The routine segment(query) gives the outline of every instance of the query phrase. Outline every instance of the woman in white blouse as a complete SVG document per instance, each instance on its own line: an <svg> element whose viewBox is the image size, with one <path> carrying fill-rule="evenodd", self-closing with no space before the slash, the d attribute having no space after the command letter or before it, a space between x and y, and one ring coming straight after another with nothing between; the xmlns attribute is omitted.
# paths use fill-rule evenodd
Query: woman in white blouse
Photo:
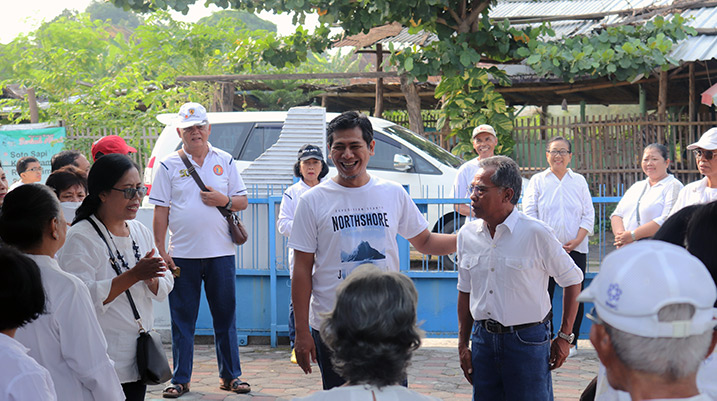
<svg viewBox="0 0 717 401"><path fill-rule="evenodd" d="M700 138L698 142L688 145L687 149L693 151L700 174L704 175L704 178L686 185L679 193L671 214L676 212L685 207L691 205L709 203L717 200L717 127L713 127L704 133Z"/></svg>
<svg viewBox="0 0 717 401"><path fill-rule="evenodd" d="M63 269L79 277L89 289L100 324L109 345L108 352L114 363L127 400L144 400L146 386L141 382L136 362L136 345L139 329L125 291L129 290L140 316L143 329L151 330L154 318L152 300L160 301L166 298L173 285L173 278L161 258L157 255L151 231L135 219L142 198L147 190L142 184L138 168L126 155L111 154L100 157L93 165L88 176L88 195L78 209L72 226L68 231L66 244L58 255L59 262ZM116 262L119 273L111 266L109 251Z"/></svg>
<svg viewBox="0 0 717 401"><path fill-rule="evenodd" d="M654 143L649 145L644 149L641 166L647 178L632 185L626 192L611 215L611 225L615 238L614 245L620 247L642 238L652 237L657 231L667 218L680 191L683 187L682 183L669 173L668 167L670 162L667 149L664 145Z"/></svg>
<svg viewBox="0 0 717 401"><path fill-rule="evenodd" d="M564 138L558 136L550 140L547 145L546 157L550 168L531 177L523 198L523 212L527 215L540 220L552 227L558 240L579 268L585 273L587 263L588 241L588 236L593 230L595 212L587 183L584 177L568 168L572 158L571 143ZM578 336L583 314L583 307L581 303L572 329L575 336L571 350L573 355ZM552 277L549 282L549 293L552 301L555 283Z"/></svg>
<svg viewBox="0 0 717 401"><path fill-rule="evenodd" d="M14 338L30 350L28 354L50 372L58 400L74 401L107 400L120 401L125 399L119 380L107 352L107 343L100 327L87 287L76 277L61 270L54 257L65 241L67 226L58 199L49 187L39 184L27 184L17 188L6 195L0 216L0 235L5 243L17 247L40 267L42 282L46 295L47 311L36 320L18 329Z"/></svg>
<svg viewBox="0 0 717 401"><path fill-rule="evenodd" d="M327 175L329 171L327 163L323 160L323 155L319 147L309 144L305 144L298 150L298 159L294 166L294 175L300 178L300 180L288 188L285 192L283 196L277 221L277 230L288 239L290 236L295 212L300 196L306 191L319 184L320 180ZM292 349L291 362L297 363L294 348L295 332L293 306L290 300L289 329L290 344ZM289 248L288 257L289 263L290 279L293 275L293 249Z"/></svg>

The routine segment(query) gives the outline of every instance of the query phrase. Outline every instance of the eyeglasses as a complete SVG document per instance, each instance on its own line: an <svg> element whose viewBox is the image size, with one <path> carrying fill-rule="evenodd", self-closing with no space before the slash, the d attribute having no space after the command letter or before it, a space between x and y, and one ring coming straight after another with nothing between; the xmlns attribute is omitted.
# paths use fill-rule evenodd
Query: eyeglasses
<svg viewBox="0 0 717 401"><path fill-rule="evenodd" d="M694 152L695 158L702 158L706 160L711 160L714 156L715 151L712 150L696 149L692 151Z"/></svg>
<svg viewBox="0 0 717 401"><path fill-rule="evenodd" d="M471 185L469 188L469 192L478 195L476 196L481 196L485 194L489 189L496 188L502 188L498 186L487 186Z"/></svg>
<svg viewBox="0 0 717 401"><path fill-rule="evenodd" d="M36 167L28 169L25 171L34 172L41 172L42 170L42 168L40 167Z"/></svg>
<svg viewBox="0 0 717 401"><path fill-rule="evenodd" d="M148 189L144 186L142 186L138 188L128 188L122 189L116 188L112 188L110 189L115 190L123 193L125 199L132 199L136 196L139 195L140 198L144 197L147 193Z"/></svg>
<svg viewBox="0 0 717 401"><path fill-rule="evenodd" d="M595 307L593 307L591 311L585 315L585 316L595 324L604 325L604 321L597 315Z"/></svg>
<svg viewBox="0 0 717 401"><path fill-rule="evenodd" d="M571 153L570 151L566 150L551 150L553 151L548 151L549 154L553 156L558 156L556 155L565 156Z"/></svg>

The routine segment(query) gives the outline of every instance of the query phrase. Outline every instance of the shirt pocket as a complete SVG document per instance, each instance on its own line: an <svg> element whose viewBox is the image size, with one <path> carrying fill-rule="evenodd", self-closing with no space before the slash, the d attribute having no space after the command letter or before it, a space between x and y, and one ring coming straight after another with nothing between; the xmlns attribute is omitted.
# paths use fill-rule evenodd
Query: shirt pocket
<svg viewBox="0 0 717 401"><path fill-rule="evenodd" d="M536 282L536 273L538 270L534 260L530 258L506 257L504 261L505 269L504 273L505 285L508 288L521 291L526 291L540 284Z"/></svg>
<svg viewBox="0 0 717 401"><path fill-rule="evenodd" d="M487 279L489 267L489 256L482 256L470 255L472 256L465 257L459 261L460 268L467 270L470 275L472 283L480 283Z"/></svg>

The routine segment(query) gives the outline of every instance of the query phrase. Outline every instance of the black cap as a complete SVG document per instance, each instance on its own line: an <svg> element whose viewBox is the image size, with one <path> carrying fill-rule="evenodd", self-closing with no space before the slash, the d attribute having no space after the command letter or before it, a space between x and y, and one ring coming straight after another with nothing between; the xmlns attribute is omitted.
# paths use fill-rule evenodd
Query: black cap
<svg viewBox="0 0 717 401"><path fill-rule="evenodd" d="M298 154L298 160L301 161L312 159L323 160L323 156L321 151L319 147L309 144L305 144L299 149Z"/></svg>

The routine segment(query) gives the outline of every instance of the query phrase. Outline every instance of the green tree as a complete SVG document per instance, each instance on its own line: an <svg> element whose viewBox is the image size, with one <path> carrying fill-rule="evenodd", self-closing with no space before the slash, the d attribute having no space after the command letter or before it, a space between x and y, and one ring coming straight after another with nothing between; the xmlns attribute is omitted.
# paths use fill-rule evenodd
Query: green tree
<svg viewBox="0 0 717 401"><path fill-rule="evenodd" d="M197 23L210 26L214 26L218 24L221 19L230 19L236 21L236 25L237 29L259 30L263 30L271 32L277 32L276 24L272 22L264 20L252 13L234 10L220 10L213 13L209 16L201 18Z"/></svg>
<svg viewBox="0 0 717 401"><path fill-rule="evenodd" d="M252 12L264 10L278 12L294 12L294 23L303 23L307 13L318 12L321 25L316 36L327 35L329 24L339 25L349 35L367 31L371 28L393 22L399 22L415 31L423 30L436 34L439 40L426 46L394 49L390 61L399 71L423 81L430 75L442 75L442 80L435 92L441 98L443 115L439 124L450 123L453 135L459 135L463 145L456 148L456 152L470 158L470 128L482 123L489 123L497 129L501 145L499 152L508 154L512 149L512 108L506 107L505 100L495 90L495 84L507 85L511 82L504 72L494 67L487 68L479 66L478 62L516 62L539 52L562 53L560 44L543 42L553 32L546 26L517 29L507 21L492 21L487 14L497 0L419 0L412 2L389 0L358 1L348 0L206 0L206 4ZM594 54L589 63L598 63L593 69L598 76L603 71L614 77L632 75L636 70L647 75L652 68L665 65L670 62L664 56L669 49L668 42L675 42L682 34L673 34L683 28L679 19L676 23L677 30L666 30L656 24L649 25L638 35L628 30L611 44L618 46L649 36L665 35L651 48L664 55L649 60L656 65L639 64L645 52L633 51L627 46L625 60L610 68L611 58L603 54ZM186 13L195 0L110 0L117 5L143 11L170 8ZM582 48L591 44L579 39L571 42L569 50L578 54L591 53ZM278 57L266 57L269 61L279 63L290 58L286 51ZM627 64L631 71L624 74L617 74ZM555 67L563 64L560 58L552 58ZM314 45L325 45L326 41L314 40ZM565 64L571 64L570 56L564 56ZM566 69L559 69L558 73L565 77ZM543 62L533 57L533 65ZM606 35L614 35L615 31L608 31Z"/></svg>
<svg viewBox="0 0 717 401"><path fill-rule="evenodd" d="M127 11L108 2L93 0L87 7L85 11L89 16L91 20L109 21L112 25L125 28L131 31L138 27L142 22L142 17L131 11Z"/></svg>

